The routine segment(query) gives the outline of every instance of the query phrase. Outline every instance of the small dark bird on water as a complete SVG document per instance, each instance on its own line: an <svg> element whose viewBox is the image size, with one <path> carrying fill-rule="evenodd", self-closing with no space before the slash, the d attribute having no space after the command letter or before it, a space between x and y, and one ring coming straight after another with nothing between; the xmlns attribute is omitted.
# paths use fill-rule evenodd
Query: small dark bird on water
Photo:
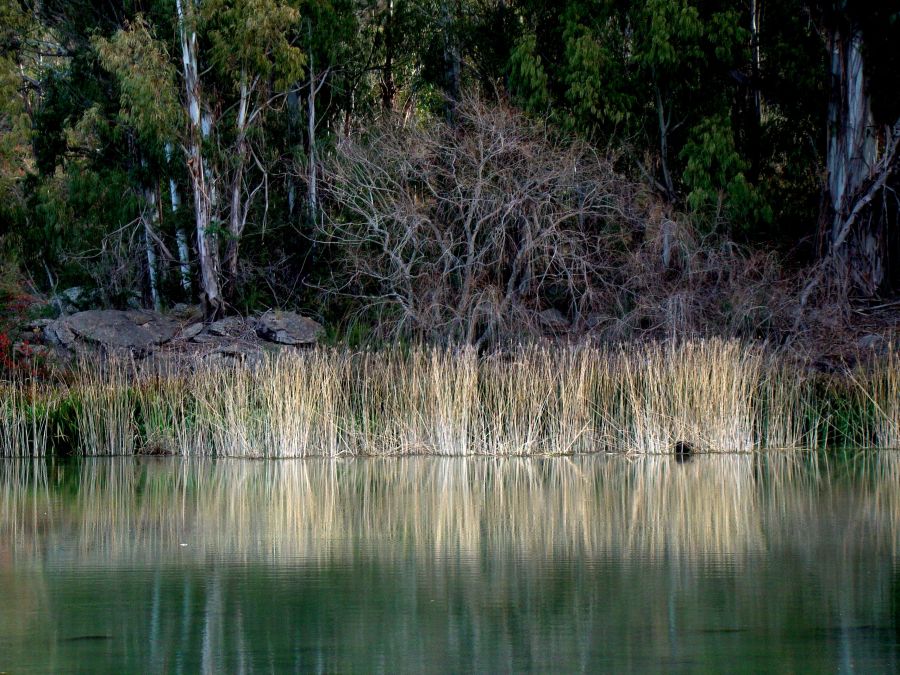
<svg viewBox="0 0 900 675"><path fill-rule="evenodd" d="M676 461L682 463L690 460L694 452L694 448L691 443L684 441L677 441L674 445L673 449Z"/></svg>

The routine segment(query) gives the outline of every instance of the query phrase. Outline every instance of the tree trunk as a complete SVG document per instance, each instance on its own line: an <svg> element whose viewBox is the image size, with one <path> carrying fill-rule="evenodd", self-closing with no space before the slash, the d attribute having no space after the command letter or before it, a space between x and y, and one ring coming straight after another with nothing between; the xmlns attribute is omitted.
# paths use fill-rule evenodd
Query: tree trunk
<svg viewBox="0 0 900 675"><path fill-rule="evenodd" d="M760 146L762 119L761 70L761 54L760 39L763 0L750 0L750 40L751 62L750 117L748 125L748 147L750 158L749 179L752 184L758 182L761 161Z"/></svg>
<svg viewBox="0 0 900 675"><path fill-rule="evenodd" d="M308 110L308 210L308 216L311 223L315 223L318 211L317 184L316 129L316 98L317 88L312 51L309 53L309 84L307 104Z"/></svg>
<svg viewBox="0 0 900 675"><path fill-rule="evenodd" d="M179 268L181 285L185 292L188 299L190 299L191 291L190 265L188 239L187 234L183 228L179 226L176 229L176 237L179 259ZM181 201L181 197L174 177L169 176L169 190L172 214L176 214L180 207ZM165 148L165 152L167 160L171 160L172 150L172 143L166 143Z"/></svg>
<svg viewBox="0 0 900 675"><path fill-rule="evenodd" d="M883 220L875 213L871 219L854 216L853 227L848 227L849 219L879 164L877 136L871 109L871 103L865 80L862 31L855 24L832 29L829 41L832 97L829 106L827 161L827 184L830 227L827 238L830 256L836 264L835 270L848 274L848 279L862 294L870 296L876 293L884 279Z"/></svg>
<svg viewBox="0 0 900 675"><path fill-rule="evenodd" d="M231 184L231 200L229 216L229 232L230 236L226 249L224 262L225 276L225 296L229 301L233 301L237 290L238 258L240 240L246 221L247 210L242 198L244 190L244 167L247 149L246 133L247 129L250 91L248 86L246 72L241 73L240 95L236 121L236 139L235 162Z"/></svg>
<svg viewBox="0 0 900 675"><path fill-rule="evenodd" d="M451 4L456 0L443 0L441 7L441 24L444 40L445 93L447 97L447 117L449 122L453 123L456 105L460 99L461 91L461 59L456 35L455 22L455 12L451 10Z"/></svg>
<svg viewBox="0 0 900 675"><path fill-rule="evenodd" d="M301 105L299 97L297 93L299 85L291 87L286 96L286 107L288 115L288 145L293 146L302 142L302 134ZM288 171L286 177L286 183L288 206L288 212L292 222L296 206L296 189L293 172Z"/></svg>
<svg viewBox="0 0 900 675"><path fill-rule="evenodd" d="M654 81L658 119L660 146L660 167L662 175L663 185L666 192L666 197L669 201L674 200L675 192L674 183L668 165L668 142L669 120L666 115L662 96L658 82Z"/></svg>
<svg viewBox="0 0 900 675"><path fill-rule="evenodd" d="M158 311L161 309L161 303L158 285L157 254L156 253L154 232L157 228L159 220L159 205L158 196L155 189L151 187L145 187L143 191L144 203L141 216L144 228L144 238L145 252L147 264L150 293L154 309Z"/></svg>
<svg viewBox="0 0 900 675"><path fill-rule="evenodd" d="M196 0L176 0L182 55L183 74L190 129L186 147L188 168L193 190L198 253L203 306L206 320L212 321L224 315L224 305L221 295L219 281L219 258L217 236L211 229L216 200L216 187L211 173L204 160L203 144L210 134L211 121L208 115L203 113L203 104L200 83L196 33L194 29Z"/></svg>

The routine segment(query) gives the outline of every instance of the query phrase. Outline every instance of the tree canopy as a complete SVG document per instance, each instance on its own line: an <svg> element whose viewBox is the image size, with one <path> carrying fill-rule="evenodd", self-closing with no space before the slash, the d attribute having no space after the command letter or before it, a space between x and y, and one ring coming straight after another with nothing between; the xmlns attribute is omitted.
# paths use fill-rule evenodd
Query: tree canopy
<svg viewBox="0 0 900 675"><path fill-rule="evenodd" d="M557 138L590 145L626 179L641 183L669 217L687 218L700 235L728 237L754 250L777 251L788 266L821 265L820 278L842 277L848 293L869 297L890 295L900 287L898 215L900 112L900 3L853 0L639 0L244 0L0 0L0 243L3 255L45 291L76 284L93 287L107 304L204 301L209 317L262 305L301 305L339 314L350 308L318 292L342 253L318 238L323 222L341 218L346 185L328 185L342 173L322 170L331 159L388 123L413 128L437 119L454 126L458 100L472 97L510 107ZM393 156L391 170L403 173L405 164Z"/></svg>

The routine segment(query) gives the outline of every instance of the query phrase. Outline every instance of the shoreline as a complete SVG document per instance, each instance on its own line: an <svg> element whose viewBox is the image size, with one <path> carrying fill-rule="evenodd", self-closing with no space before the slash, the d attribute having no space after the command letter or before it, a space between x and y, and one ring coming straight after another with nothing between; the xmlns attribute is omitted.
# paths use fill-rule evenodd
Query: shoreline
<svg viewBox="0 0 900 675"><path fill-rule="evenodd" d="M481 356L470 348L396 347L373 351L322 348L279 354L227 365L178 365L112 357L99 364L84 363L47 379L0 383L0 440L3 456L82 455L166 455L277 458L317 456L478 456L567 455L600 452L676 455L677 448L689 448L687 455L785 448L900 448L900 354L895 350L839 373L816 373L758 345L714 339L618 346L522 346L501 355Z"/></svg>

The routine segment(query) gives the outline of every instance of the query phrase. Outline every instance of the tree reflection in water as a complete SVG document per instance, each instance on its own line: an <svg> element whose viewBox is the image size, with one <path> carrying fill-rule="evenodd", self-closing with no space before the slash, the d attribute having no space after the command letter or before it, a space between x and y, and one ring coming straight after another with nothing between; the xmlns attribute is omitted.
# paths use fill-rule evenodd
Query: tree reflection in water
<svg viewBox="0 0 900 675"><path fill-rule="evenodd" d="M898 554L900 550L900 452L829 455L795 452L700 456L685 464L666 456L581 456L546 459L432 458L270 461L155 459L99 459L63 464L7 461L0 466L0 651L12 655L12 664L62 668L88 656L153 670L248 670L266 666L339 670L397 666L408 669L626 668L723 667L742 655L760 665L840 667L841 663L896 665ZM104 641L66 641L90 635L110 637ZM52 648L26 656L41 641Z"/></svg>

